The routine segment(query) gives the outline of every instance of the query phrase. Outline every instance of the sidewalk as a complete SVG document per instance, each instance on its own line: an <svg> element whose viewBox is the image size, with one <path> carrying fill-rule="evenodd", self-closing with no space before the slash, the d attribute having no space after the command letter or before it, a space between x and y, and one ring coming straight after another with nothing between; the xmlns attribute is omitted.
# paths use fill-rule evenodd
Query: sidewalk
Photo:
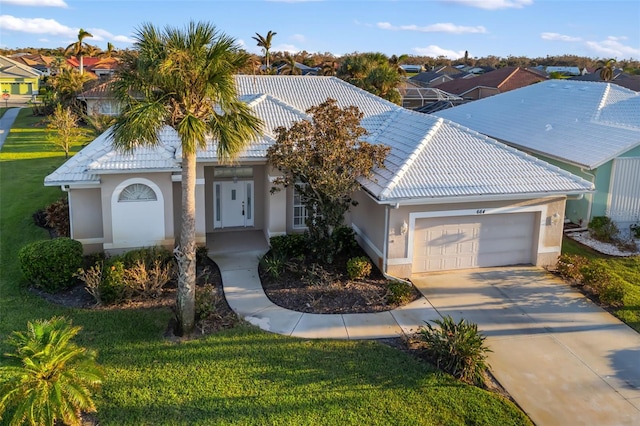
<svg viewBox="0 0 640 426"><path fill-rule="evenodd" d="M11 108L7 110L0 120L0 150L3 145L5 140L8 135L13 124L17 116L20 111L19 107L15 108Z"/></svg>
<svg viewBox="0 0 640 426"><path fill-rule="evenodd" d="M264 330L279 334L305 338L363 339L391 338L414 333L427 321L439 318L438 314L428 301L423 297L407 305L391 311L363 314L314 314L292 311L273 304L264 293L258 274L258 259L264 254L263 250L250 252L220 253L211 256L220 269L226 299L232 309L242 318Z"/></svg>

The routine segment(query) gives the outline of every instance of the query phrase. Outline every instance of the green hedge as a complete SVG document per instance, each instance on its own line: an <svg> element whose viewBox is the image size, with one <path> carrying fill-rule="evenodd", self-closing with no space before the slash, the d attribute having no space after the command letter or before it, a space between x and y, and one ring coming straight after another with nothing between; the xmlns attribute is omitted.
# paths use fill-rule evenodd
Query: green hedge
<svg viewBox="0 0 640 426"><path fill-rule="evenodd" d="M59 238L51 240L44 240L31 243L21 248L18 254L21 270L28 281L36 287L47 291L54 292L70 287L75 283L74 275L82 265L83 259L83 250L81 242L68 238Z"/></svg>

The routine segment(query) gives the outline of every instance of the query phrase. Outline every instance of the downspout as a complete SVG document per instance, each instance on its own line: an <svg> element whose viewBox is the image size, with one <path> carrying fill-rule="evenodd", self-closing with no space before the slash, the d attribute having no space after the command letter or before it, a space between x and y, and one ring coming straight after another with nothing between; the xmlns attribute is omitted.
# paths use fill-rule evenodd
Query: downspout
<svg viewBox="0 0 640 426"><path fill-rule="evenodd" d="M590 194L587 214L586 224L575 230L576 232L585 231L588 229L588 224L590 220L591 216L594 199L595 192ZM591 178L590 181L595 191L595 175L587 171L584 167L580 167L580 171Z"/></svg>
<svg viewBox="0 0 640 426"><path fill-rule="evenodd" d="M388 274L387 271L387 258L389 238L389 225L390 205L385 203L385 213L384 230L383 253L383 264L382 273L385 278L389 280L398 281L402 282L408 285L413 285L411 282ZM399 208L399 203L395 203L397 204L392 207L395 209Z"/></svg>

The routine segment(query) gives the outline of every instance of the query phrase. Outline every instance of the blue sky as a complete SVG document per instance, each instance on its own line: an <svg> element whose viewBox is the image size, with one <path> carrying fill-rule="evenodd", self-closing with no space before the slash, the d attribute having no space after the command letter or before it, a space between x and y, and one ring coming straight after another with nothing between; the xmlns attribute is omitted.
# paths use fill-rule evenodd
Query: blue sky
<svg viewBox="0 0 640 426"><path fill-rule="evenodd" d="M0 0L0 46L4 48L35 47L65 47L76 39L80 27L95 35L86 42L105 48L109 41L119 48L131 47L136 29L148 22L160 27L167 25L182 27L190 21L206 20L214 24L221 31L233 37L249 52L261 53L252 37L257 33L264 35L270 30L275 32L272 51L287 51L330 52L336 55L349 53L378 51L388 55L397 54L461 57L467 49L471 58L490 55L541 57L549 55L573 54L595 58L640 59L640 1L634 0L379 0L370 1L310 0L139 0L135 1L111 0Z"/></svg>

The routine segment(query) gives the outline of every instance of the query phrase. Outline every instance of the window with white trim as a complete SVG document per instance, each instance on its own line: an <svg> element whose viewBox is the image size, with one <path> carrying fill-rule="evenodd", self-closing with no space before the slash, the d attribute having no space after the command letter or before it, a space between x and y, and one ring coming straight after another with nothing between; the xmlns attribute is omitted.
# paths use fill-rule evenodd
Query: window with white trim
<svg viewBox="0 0 640 426"><path fill-rule="evenodd" d="M147 185L139 183L135 183L128 186L123 189L118 198L118 202L128 202L151 201L157 201L157 196L153 189Z"/></svg>
<svg viewBox="0 0 640 426"><path fill-rule="evenodd" d="M301 195L294 185L293 204L293 229L302 229L307 227L306 222L308 216L307 209L304 203L303 203Z"/></svg>

